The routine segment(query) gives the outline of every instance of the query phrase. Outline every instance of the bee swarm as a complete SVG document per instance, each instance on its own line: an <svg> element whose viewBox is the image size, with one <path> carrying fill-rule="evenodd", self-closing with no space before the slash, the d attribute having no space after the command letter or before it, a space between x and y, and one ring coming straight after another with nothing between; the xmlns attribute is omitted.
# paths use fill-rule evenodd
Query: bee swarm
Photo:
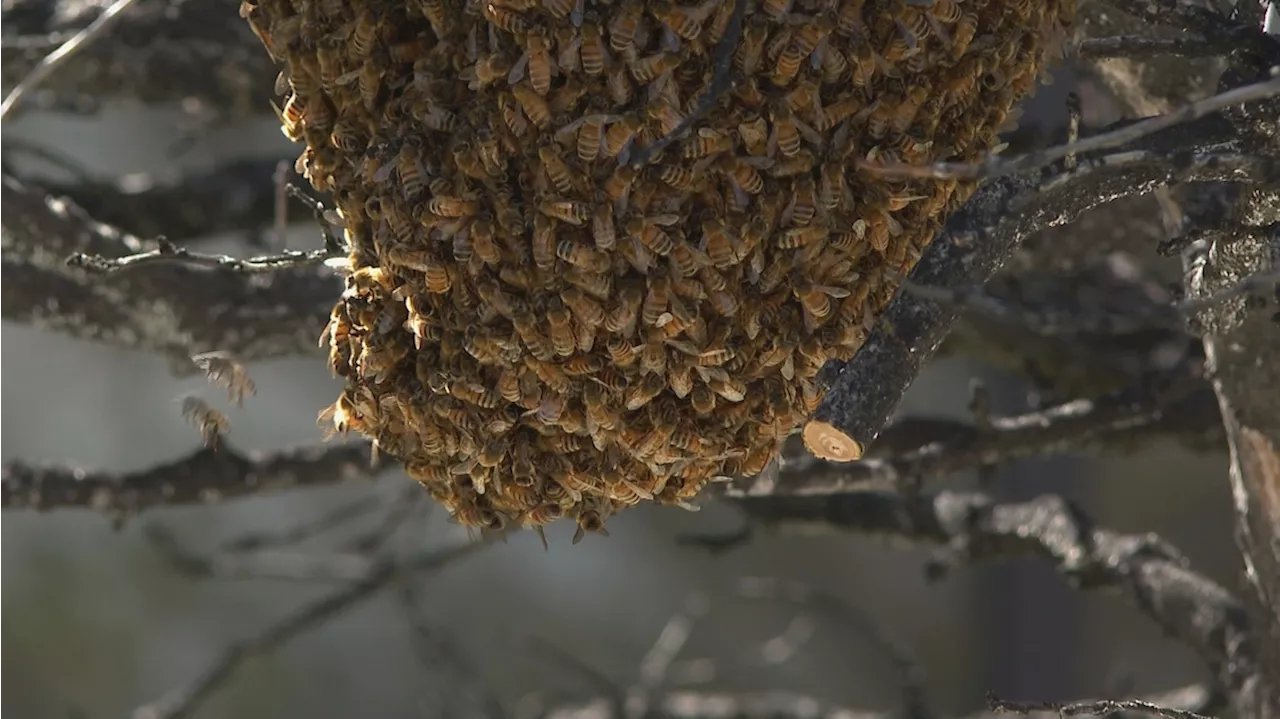
<svg viewBox="0 0 1280 719"><path fill-rule="evenodd" d="M852 358L896 289L895 275L909 271L947 216L969 198L973 184L949 180L888 181L856 163L973 161L991 148L1015 101L1030 92L1056 39L1074 15L1076 0L749 0L732 60L732 86L681 138L637 163L693 113L712 80L718 44L734 23L734 0L679 5L655 0L413 0L244 0L240 11L284 70L277 88L288 97L279 113L288 137L307 144L297 166L319 191L332 191L351 247L349 278L325 336L333 368L348 388L326 413L337 429L371 436L464 525L497 528L512 522L535 527L568 515L585 531L601 531L608 515L643 499L676 504L692 499L713 476L756 474L823 400L816 376L827 360ZM811 447L848 459L861 450L806 432Z"/></svg>

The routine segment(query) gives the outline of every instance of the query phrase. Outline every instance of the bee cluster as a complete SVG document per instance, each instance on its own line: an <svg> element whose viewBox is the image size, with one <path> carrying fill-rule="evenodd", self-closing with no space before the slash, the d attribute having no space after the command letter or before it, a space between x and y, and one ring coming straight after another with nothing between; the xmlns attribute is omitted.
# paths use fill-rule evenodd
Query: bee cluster
<svg viewBox="0 0 1280 719"><path fill-rule="evenodd" d="M715 476L758 473L823 399L816 375L829 359L848 360L947 215L967 200L973 186L952 180L889 180L859 168L859 163L974 160L993 145L1016 100L1032 89L1051 45L1075 12L1075 0L745 0L705 0L693 6L657 0L245 0L240 11L284 70L277 88L288 97L280 113L286 135L307 144L297 166L319 191L333 191L351 250L350 277L326 333L333 368L349 385L326 414L338 429L369 435L465 525L498 528L514 521L529 527L572 516L582 531L601 531L609 514L643 499L683 504ZM694 116L715 75L718 43L733 36L731 86L704 116Z"/></svg>

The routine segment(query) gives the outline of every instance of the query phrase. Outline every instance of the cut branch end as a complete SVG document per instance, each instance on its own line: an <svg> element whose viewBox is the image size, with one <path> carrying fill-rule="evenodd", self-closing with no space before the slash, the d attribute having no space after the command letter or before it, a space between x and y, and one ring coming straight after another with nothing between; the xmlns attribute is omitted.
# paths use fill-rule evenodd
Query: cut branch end
<svg viewBox="0 0 1280 719"><path fill-rule="evenodd" d="M819 421L808 421L803 430L803 438L806 448L817 457L825 460L837 462L848 462L860 459L864 451L863 445L827 422Z"/></svg>

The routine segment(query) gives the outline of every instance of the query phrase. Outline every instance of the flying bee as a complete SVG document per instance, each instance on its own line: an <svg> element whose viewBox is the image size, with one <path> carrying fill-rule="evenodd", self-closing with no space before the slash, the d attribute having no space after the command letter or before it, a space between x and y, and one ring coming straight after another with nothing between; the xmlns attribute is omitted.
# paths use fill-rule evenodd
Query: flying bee
<svg viewBox="0 0 1280 719"><path fill-rule="evenodd" d="M203 399L194 395L189 395L181 399L181 411L184 418L191 424L200 430L203 443L207 448L215 448L220 444L221 438L229 429L229 421L225 415L212 407Z"/></svg>

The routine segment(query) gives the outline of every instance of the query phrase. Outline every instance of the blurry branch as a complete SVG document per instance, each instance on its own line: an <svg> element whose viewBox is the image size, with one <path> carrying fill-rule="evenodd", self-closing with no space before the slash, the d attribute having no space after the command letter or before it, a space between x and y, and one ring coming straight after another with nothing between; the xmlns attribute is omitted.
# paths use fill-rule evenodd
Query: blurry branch
<svg viewBox="0 0 1280 719"><path fill-rule="evenodd" d="M305 488L372 479L394 467L388 462L371 467L370 444L328 444L267 452L241 453L223 441L216 449L202 448L184 458L136 472L93 471L67 466L37 466L18 461L5 464L0 482L3 509L33 509L82 508L129 516L154 507L217 503L226 500L298 488Z"/></svg>
<svg viewBox="0 0 1280 719"><path fill-rule="evenodd" d="M110 32L79 52L40 83L40 91L24 104L75 112L95 112L106 99L125 99L148 103L181 103L185 109L239 118L268 111L264 99L270 97L274 72L271 61L246 24L218 0L190 0L181 3L143 2L115 20ZM0 76L7 91L28 76L55 47L47 38L78 32L106 15L106 0L18 0L4 5L5 38L0 43Z"/></svg>
<svg viewBox="0 0 1280 719"><path fill-rule="evenodd" d="M402 561L388 559L372 560L367 576L302 607L257 635L227 647L200 676L187 685L173 691L152 703L138 708L133 714L134 719L177 719L191 715L217 689L226 682L246 659L272 651L375 596L398 578L433 571L473 554L487 545L486 541L468 543Z"/></svg>
<svg viewBox="0 0 1280 719"><path fill-rule="evenodd" d="M648 719L897 719L901 714L851 709L822 702L810 696L784 692L731 693L690 690L669 691L659 699ZM1179 690L1145 698L1145 702L1175 710L1202 712L1215 698L1203 687L1192 685ZM613 713L603 699L558 707L538 715L535 719L637 719L632 715ZM1106 715L1114 719L1137 719L1150 716L1151 712L1119 709ZM1054 709L1027 713L1032 719L1059 719L1062 715ZM968 715L959 719L998 719L1000 712L988 711Z"/></svg>
<svg viewBox="0 0 1280 719"><path fill-rule="evenodd" d="M1025 177L999 178L984 185L948 223L909 276L914 284L962 292L988 282L1023 240L1042 229L1068 223L1087 210L1112 200L1143 194L1169 182L1199 179L1236 179L1250 175L1234 163L1181 164L1181 159L1194 158L1189 149L1199 141L1229 141L1230 128L1214 123L1191 133L1172 133L1151 138L1152 150L1129 153L1125 162L1093 164L1083 162L1075 169L1037 182ZM961 306L901 292L878 320L867 342L850 362L829 364L823 375L828 395L812 419L828 423L865 447L876 437L896 408L907 389L944 340L961 314ZM1267 177L1276 173L1275 163L1267 158L1250 158L1245 163Z"/></svg>
<svg viewBox="0 0 1280 719"><path fill-rule="evenodd" d="M7 175L3 179L3 318L128 348L146 350L171 357L187 371L193 370L189 357L210 350L227 351L243 361L312 352L341 284L334 274L325 268L295 267L276 270L268 278L171 262L172 253L98 222L65 199L56 199ZM146 271L97 276L67 264L66 258L82 253L112 260L140 254L167 262Z"/></svg>
<svg viewBox="0 0 1280 719"><path fill-rule="evenodd" d="M0 106L0 121L8 117L16 108L26 95L48 80L59 68L63 66L78 52L105 34L119 16L133 4L136 0L116 0L88 25L43 58L6 96Z"/></svg>
<svg viewBox="0 0 1280 719"><path fill-rule="evenodd" d="M1134 59L1141 59L1160 56L1185 57L1189 58L1227 55L1238 49L1234 41L1212 41L1207 39L1183 37L1173 38L1158 38L1130 35L1115 36L1084 39L1076 48L1076 54L1083 60L1096 60L1119 57Z"/></svg>
<svg viewBox="0 0 1280 719"><path fill-rule="evenodd" d="M1258 659L1261 639L1242 604L1224 588L1189 569L1175 550L1153 535L1130 536L1095 527L1085 514L1061 497L1048 495L1023 503L1000 503L981 493L948 492L906 495L872 491L821 497L750 497L736 500L750 519L746 533L728 537L688 537L684 542L723 550L748 539L753 525L811 533L818 528L877 536L897 545L938 545L950 548L953 563L1031 554L1051 562L1065 578L1080 589L1118 589L1126 592L1139 609L1175 637L1198 652L1241 716L1252 716L1265 675Z"/></svg>
<svg viewBox="0 0 1280 719"><path fill-rule="evenodd" d="M68 265L96 274L106 274L165 264L175 264L221 270L242 274L260 274L274 273L283 269L321 265L327 259L341 254L341 246L335 246L320 250L306 251L284 251L277 255L240 259L222 255L201 254L179 247L162 237L155 240L157 247L153 250L123 257L113 258L77 253L67 259Z"/></svg>
<svg viewBox="0 0 1280 719"><path fill-rule="evenodd" d="M64 183L44 182L51 193L68 197L98 221L119 227L141 236L163 235L176 243L228 232L239 232L260 243L264 232L271 226L275 207L273 176L279 163L275 159L235 161L223 164L210 171L181 176L171 175L133 175L111 182L91 180ZM289 176L294 177L290 161Z"/></svg>
<svg viewBox="0 0 1280 719"><path fill-rule="evenodd" d="M889 426L869 455L861 461L844 464L828 462L806 455L782 458L757 477L709 485L705 493L733 498L772 496L801 496L835 494L869 489L906 489L939 480L963 470L996 466L1019 459L1101 445L1130 446L1140 438L1202 436L1214 432L1220 422L1212 391L1205 383L1174 375L1149 379L1148 383L1092 399L1079 399L1042 410L1010 417L990 418L984 423L909 416Z"/></svg>
<svg viewBox="0 0 1280 719"><path fill-rule="evenodd" d="M788 458L757 477L709 485L706 496L746 497L826 495L875 488L909 487L940 479L960 470L989 466L1017 459L1098 444L1117 445L1145 437L1204 436L1220 424L1209 387L1167 386L1155 379L1147 385L1089 400L1079 400L1024 415L992 419L986 427L950 420L908 417L887 429L881 443L866 461L841 466L806 456ZM393 462L370 466L370 444L323 444L274 452L242 454L224 442L215 450L201 449L188 457L138 472L115 473L60 466L43 467L20 462L6 463L2 481L4 510L82 508L132 514L156 507L215 502L302 487L315 487L376 477L395 468Z"/></svg>
<svg viewBox="0 0 1280 719"><path fill-rule="evenodd" d="M1165 719L1210 719L1206 716L1193 711L1163 706L1157 703L1143 700L1103 700L1083 702L1012 702L989 696L988 703L991 710L998 713L1012 713L1026 716L1038 712L1053 711L1064 717L1085 715L1090 716L1101 716L1124 712L1161 717Z"/></svg>

